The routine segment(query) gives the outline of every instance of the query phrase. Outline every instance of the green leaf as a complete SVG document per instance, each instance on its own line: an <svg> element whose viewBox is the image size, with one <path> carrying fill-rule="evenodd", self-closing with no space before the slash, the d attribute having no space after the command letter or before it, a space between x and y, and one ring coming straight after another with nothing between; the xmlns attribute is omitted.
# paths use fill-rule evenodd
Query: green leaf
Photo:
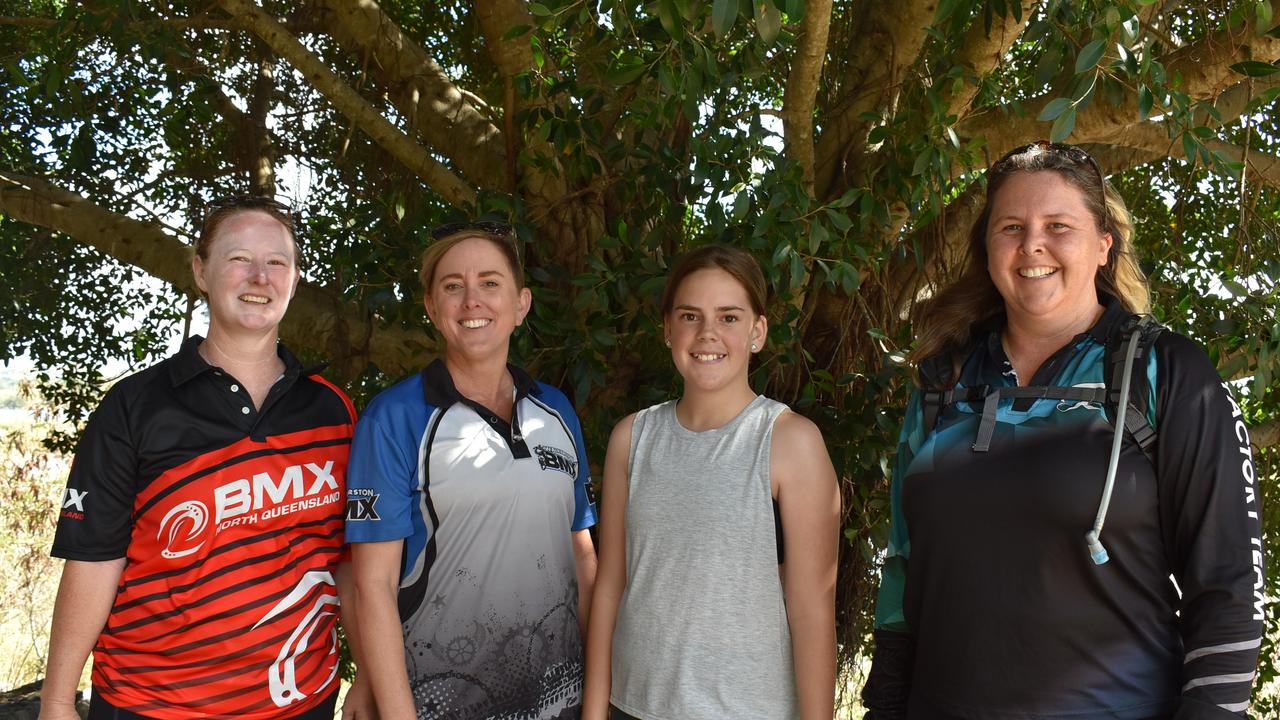
<svg viewBox="0 0 1280 720"><path fill-rule="evenodd" d="M503 35L503 41L509 41L517 38L529 33L533 26L523 24L514 26L506 31Z"/></svg>
<svg viewBox="0 0 1280 720"><path fill-rule="evenodd" d="M738 0L714 0L712 11L712 27L717 37L723 39L730 31L738 15Z"/></svg>
<svg viewBox="0 0 1280 720"><path fill-rule="evenodd" d="M790 287L794 289L800 288L803 284L806 271L802 257L798 254L791 255L790 270Z"/></svg>
<svg viewBox="0 0 1280 720"><path fill-rule="evenodd" d="M1260 32L1265 28L1270 26L1272 19L1272 11L1271 2L1260 0L1255 3L1255 10L1257 21L1256 26Z"/></svg>
<svg viewBox="0 0 1280 720"><path fill-rule="evenodd" d="M1038 120L1047 122L1055 119L1071 108L1073 104L1071 99L1061 97L1053 100L1047 104L1038 116Z"/></svg>
<svg viewBox="0 0 1280 720"><path fill-rule="evenodd" d="M553 15L552 11L543 4L538 2L529 2L528 7L529 13L534 16L541 17L548 17Z"/></svg>
<svg viewBox="0 0 1280 720"><path fill-rule="evenodd" d="M817 222L811 223L808 241L808 250L811 255L816 255L823 246L830 242L830 234L824 225Z"/></svg>
<svg viewBox="0 0 1280 720"><path fill-rule="evenodd" d="M623 57L617 63L610 67L608 74L608 80L616 86L626 85L636 80L646 71L647 67L644 61L635 57Z"/></svg>
<svg viewBox="0 0 1280 720"><path fill-rule="evenodd" d="M1262 77L1271 75L1280 72L1280 67L1264 62L1253 60L1248 60L1230 65L1230 69L1240 74L1251 77Z"/></svg>
<svg viewBox="0 0 1280 720"><path fill-rule="evenodd" d="M1101 38L1092 41L1083 47L1077 56L1074 70L1076 74L1081 74L1095 67L1102 57L1105 50L1106 38Z"/></svg>
<svg viewBox="0 0 1280 720"><path fill-rule="evenodd" d="M834 209L827 209L826 214L833 227L841 233L847 232L852 227L852 220L847 214Z"/></svg>
<svg viewBox="0 0 1280 720"><path fill-rule="evenodd" d="M1057 117L1052 126L1050 132L1050 138L1051 142L1062 142L1069 136L1074 127L1076 116L1076 112L1074 108Z"/></svg>
<svg viewBox="0 0 1280 720"><path fill-rule="evenodd" d="M669 36L677 40L682 39L684 34L684 27L682 19L679 15L674 0L659 0L658 7L658 14L662 26Z"/></svg>
<svg viewBox="0 0 1280 720"><path fill-rule="evenodd" d="M1138 104L1141 120L1145 120L1150 116L1154 101L1153 95L1150 89L1145 86L1139 87L1138 98Z"/></svg>
<svg viewBox="0 0 1280 720"><path fill-rule="evenodd" d="M767 45L772 45L776 39L781 29L781 13L771 0L755 0L755 18L757 30L763 42Z"/></svg>
<svg viewBox="0 0 1280 720"><path fill-rule="evenodd" d="M803 19L806 9L806 0L786 0L783 9L787 16L789 22L798 22Z"/></svg>

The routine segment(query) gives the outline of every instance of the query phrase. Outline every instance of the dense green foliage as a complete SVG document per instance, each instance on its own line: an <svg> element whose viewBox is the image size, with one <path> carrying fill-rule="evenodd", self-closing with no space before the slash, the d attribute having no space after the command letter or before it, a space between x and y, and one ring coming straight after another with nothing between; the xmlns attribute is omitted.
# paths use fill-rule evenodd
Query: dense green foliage
<svg viewBox="0 0 1280 720"><path fill-rule="evenodd" d="M1205 344L1225 377L1237 379L1253 425L1274 444L1280 324L1276 317L1280 162L1279 58L1272 2L881 0L580 0L358 3L342 0L246 2L88 3L0 0L0 359L29 354L50 397L80 419L101 391L105 363L151 363L192 319L191 284L180 279L181 249L163 238L187 240L209 197L251 190L290 197L303 217L310 305L296 301L284 337L308 355L334 361L331 371L360 401L432 356L414 271L431 225L461 217L495 216L519 225L536 302L514 353L544 379L563 386L580 407L595 463L616 418L676 392L655 303L669 259L686 247L717 240L749 247L766 267L771 290L770 344L752 375L758 388L812 416L823 429L845 489L847 543L841 559L840 618L846 660L860 648L886 529L886 473L911 376L901 361L911 342L910 303L955 272L988 164L1012 146L1044 136L1086 144L1130 203L1159 318ZM1259 456L1268 495L1275 492L1276 461L1270 449ZM1279 519L1268 504L1267 541L1274 559ZM148 234L120 216L152 223Z"/></svg>

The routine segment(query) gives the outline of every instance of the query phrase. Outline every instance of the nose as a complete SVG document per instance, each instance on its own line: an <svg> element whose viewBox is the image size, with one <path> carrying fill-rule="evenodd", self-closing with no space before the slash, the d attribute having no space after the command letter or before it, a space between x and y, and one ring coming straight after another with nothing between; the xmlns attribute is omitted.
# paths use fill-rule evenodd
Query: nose
<svg viewBox="0 0 1280 720"><path fill-rule="evenodd" d="M710 340L716 338L716 326L713 318L708 317L704 317L697 329L697 338L701 340L705 339Z"/></svg>
<svg viewBox="0 0 1280 720"><path fill-rule="evenodd" d="M263 283L267 282L268 274L268 266L266 261L255 261L252 266L253 280L259 283Z"/></svg>
<svg viewBox="0 0 1280 720"><path fill-rule="evenodd" d="M1047 233L1043 228L1033 225L1029 225L1023 233L1019 249L1022 254L1027 255L1033 255L1043 251L1047 238Z"/></svg>
<svg viewBox="0 0 1280 720"><path fill-rule="evenodd" d="M476 288L472 287L469 283L464 288L462 296L462 302L464 307L474 307L479 305L480 295Z"/></svg>

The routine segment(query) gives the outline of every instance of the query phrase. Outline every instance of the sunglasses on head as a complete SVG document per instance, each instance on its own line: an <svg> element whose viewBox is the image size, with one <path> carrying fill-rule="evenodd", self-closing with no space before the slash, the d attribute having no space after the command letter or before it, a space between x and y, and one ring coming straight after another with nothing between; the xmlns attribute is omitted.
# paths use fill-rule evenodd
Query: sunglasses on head
<svg viewBox="0 0 1280 720"><path fill-rule="evenodd" d="M1069 160L1076 164L1088 164L1095 172L1100 182L1105 185L1105 177L1100 167L1094 158L1087 152L1078 146L1062 143L1053 143L1047 140L1039 140L1016 148L1008 152L992 165L992 172L1000 172L1005 164L1013 158L1029 152L1036 151L1050 153Z"/></svg>
<svg viewBox="0 0 1280 720"><path fill-rule="evenodd" d="M498 221L477 221L473 222L463 222L449 223L438 226L431 230L430 236L433 241L464 231L474 231L489 235L496 238L511 239L515 237L515 230L512 225Z"/></svg>
<svg viewBox="0 0 1280 720"><path fill-rule="evenodd" d="M287 216L292 220L294 218L292 208L288 205L272 198L255 195L231 195L213 199L206 204L206 216L219 210L230 209L258 209L273 210Z"/></svg>

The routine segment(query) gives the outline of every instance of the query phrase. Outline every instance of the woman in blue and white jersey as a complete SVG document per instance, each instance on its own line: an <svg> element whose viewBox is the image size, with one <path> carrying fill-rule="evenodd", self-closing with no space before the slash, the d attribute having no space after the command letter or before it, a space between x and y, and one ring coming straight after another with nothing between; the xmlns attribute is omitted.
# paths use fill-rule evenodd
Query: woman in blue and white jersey
<svg viewBox="0 0 1280 720"><path fill-rule="evenodd" d="M357 424L348 474L347 541L352 544L356 581L354 650L360 673L368 678L379 718L566 720L579 717L583 672L582 634L596 566L589 528L596 519L587 491L591 480L579 421L564 394L507 363L511 335L529 311L532 296L525 285L511 226L482 222L438 227L423 257L421 275L425 308L445 347L442 358L375 397ZM357 702L356 718L368 702Z"/></svg>
<svg viewBox="0 0 1280 720"><path fill-rule="evenodd" d="M970 235L968 264L961 277L918 310L916 362L922 384L909 403L892 480L892 530L876 611L876 650L864 696L869 719L1210 720L1242 717L1247 708L1262 634L1262 565L1258 498L1247 434L1239 409L1206 354L1188 339L1147 322L1148 290L1131 248L1132 219L1094 160L1078 147L1041 142L1015 149L990 168L985 206Z"/></svg>

